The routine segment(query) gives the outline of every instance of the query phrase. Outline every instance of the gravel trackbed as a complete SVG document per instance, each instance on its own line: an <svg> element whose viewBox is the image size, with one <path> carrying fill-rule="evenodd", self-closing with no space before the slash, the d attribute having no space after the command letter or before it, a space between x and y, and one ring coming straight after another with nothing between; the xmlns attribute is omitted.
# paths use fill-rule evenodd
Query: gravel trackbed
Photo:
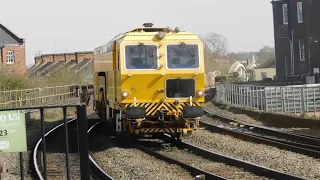
<svg viewBox="0 0 320 180"><path fill-rule="evenodd" d="M188 139L184 139L184 141L220 154L243 160L251 162L255 164L261 165L266 167L309 179L320 179L320 159L317 159L296 153L291 152L277 148L260 144L258 144L240 140L230 136L211 132L207 130L198 130L193 132L192 137L191 135Z"/></svg>
<svg viewBox="0 0 320 180"><path fill-rule="evenodd" d="M99 152L92 152L91 155L102 168L110 175L115 179L137 179L152 180L175 179L195 179L187 171L179 166L167 163L163 161L157 159L137 149L133 148L122 148L114 146L112 143L108 143L107 139L103 141L104 143L104 150Z"/></svg>

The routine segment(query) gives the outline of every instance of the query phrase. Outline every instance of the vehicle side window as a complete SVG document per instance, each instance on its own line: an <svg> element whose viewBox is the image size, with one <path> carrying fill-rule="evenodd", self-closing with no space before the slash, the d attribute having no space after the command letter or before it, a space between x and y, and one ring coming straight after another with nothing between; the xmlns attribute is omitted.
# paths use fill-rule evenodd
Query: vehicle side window
<svg viewBox="0 0 320 180"><path fill-rule="evenodd" d="M120 70L120 50L118 50L117 53L117 66L118 68L116 69Z"/></svg>

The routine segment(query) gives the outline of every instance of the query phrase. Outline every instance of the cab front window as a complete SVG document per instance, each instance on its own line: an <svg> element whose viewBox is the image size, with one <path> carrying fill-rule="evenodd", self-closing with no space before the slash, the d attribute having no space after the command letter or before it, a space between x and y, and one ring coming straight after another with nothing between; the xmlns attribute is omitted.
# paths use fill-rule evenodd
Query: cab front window
<svg viewBox="0 0 320 180"><path fill-rule="evenodd" d="M169 69L184 69L195 68L199 68L199 50L198 45L194 44L186 44L182 43L184 44L171 45L167 45L167 65Z"/></svg>
<svg viewBox="0 0 320 180"><path fill-rule="evenodd" d="M157 60L157 46L155 45L147 45L141 44L143 45L126 45L125 48L125 63L126 69L157 69L158 65Z"/></svg>

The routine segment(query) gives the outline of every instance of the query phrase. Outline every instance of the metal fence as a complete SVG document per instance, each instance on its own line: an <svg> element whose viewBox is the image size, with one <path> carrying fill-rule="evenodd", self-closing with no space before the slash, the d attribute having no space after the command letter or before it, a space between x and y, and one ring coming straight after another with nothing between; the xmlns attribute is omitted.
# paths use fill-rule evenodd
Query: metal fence
<svg viewBox="0 0 320 180"><path fill-rule="evenodd" d="M88 127L87 120L87 113L85 105L69 105L65 106L54 106L28 107L28 109L32 109L36 111L40 111L41 117L40 115L41 127L38 129L41 134L41 139L36 146L40 150L34 150L33 154L31 154L36 175L41 179L49 179L47 156L47 141L52 141L55 135L49 137L48 133L52 133L53 129L46 134L45 125L44 111L50 109L63 108L63 123L56 127L57 128L64 126L64 128L59 128L64 130L64 138L60 141L65 144L64 151L66 159L65 160L66 167L65 171L66 179L70 180L71 168L80 170L80 179L85 180L89 179L89 169L88 138L87 131ZM0 150L0 154L3 153L10 152L19 153L20 159L20 176L21 180L25 179L26 174L24 170L24 166L26 163L30 163L29 160L23 160L23 152L26 152L27 147L31 145L27 140L27 130L25 126L24 118L19 118L12 122L2 122L2 126L12 130L4 130L9 134L5 134L0 141L1 146ZM76 131L69 132L67 124L67 108L76 108L76 127ZM0 113L15 113L26 110L25 108L0 109ZM74 139L78 139L76 142L76 152L70 152L69 147L70 143L74 143L75 140L70 141L68 140L72 134L76 135ZM77 155L76 162L73 159L73 165L70 161L69 156L72 153ZM4 148L3 144L8 144L8 146ZM9 144L13 148L9 149ZM65 162L60 162L61 166ZM0 171L0 180L2 175ZM17 136L20 138L13 138ZM59 153L58 151L53 153Z"/></svg>
<svg viewBox="0 0 320 180"><path fill-rule="evenodd" d="M252 108L256 108L260 110L270 112L277 113L281 113L300 114L307 113L315 115L320 111L320 85L318 84L299 85L289 86L263 86L247 85L225 84L216 84L216 100L224 103L229 104Z"/></svg>
<svg viewBox="0 0 320 180"><path fill-rule="evenodd" d="M64 86L47 87L41 88L27 89L7 91L0 91L0 109L16 108L27 107L42 106L46 105L59 104L66 103L66 102L79 99L81 93L83 89L87 89L92 85L66 85Z"/></svg>

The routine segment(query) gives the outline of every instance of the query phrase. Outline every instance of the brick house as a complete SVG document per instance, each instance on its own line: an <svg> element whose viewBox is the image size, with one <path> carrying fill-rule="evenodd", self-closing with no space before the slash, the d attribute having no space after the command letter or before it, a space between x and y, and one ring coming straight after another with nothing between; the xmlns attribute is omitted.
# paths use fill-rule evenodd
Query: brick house
<svg viewBox="0 0 320 180"><path fill-rule="evenodd" d="M34 57L35 63L36 64L48 62L66 61L72 61L74 60L78 62L79 61L93 59L94 56L92 51L81 51L83 52L68 53L50 54L45 54L38 56Z"/></svg>
<svg viewBox="0 0 320 180"><path fill-rule="evenodd" d="M66 53L50 54L46 54L38 55L34 58L35 64L31 67L28 70L28 75L31 76L50 76L51 73L60 68L63 67L73 70L77 71L83 71L91 77L92 75L92 61L94 57L93 51L79 51L81 52Z"/></svg>
<svg viewBox="0 0 320 180"><path fill-rule="evenodd" d="M274 28L274 34L276 58L276 68L277 78L282 81L294 80L305 81L310 78L315 79L315 82L320 82L319 70L320 66L320 23L319 19L320 15L320 0L272 0Z"/></svg>
<svg viewBox="0 0 320 180"><path fill-rule="evenodd" d="M17 74L24 75L27 71L26 61L25 48L25 43L24 39L18 37L8 29L1 24L0 25L0 69L2 72L5 71Z"/></svg>

